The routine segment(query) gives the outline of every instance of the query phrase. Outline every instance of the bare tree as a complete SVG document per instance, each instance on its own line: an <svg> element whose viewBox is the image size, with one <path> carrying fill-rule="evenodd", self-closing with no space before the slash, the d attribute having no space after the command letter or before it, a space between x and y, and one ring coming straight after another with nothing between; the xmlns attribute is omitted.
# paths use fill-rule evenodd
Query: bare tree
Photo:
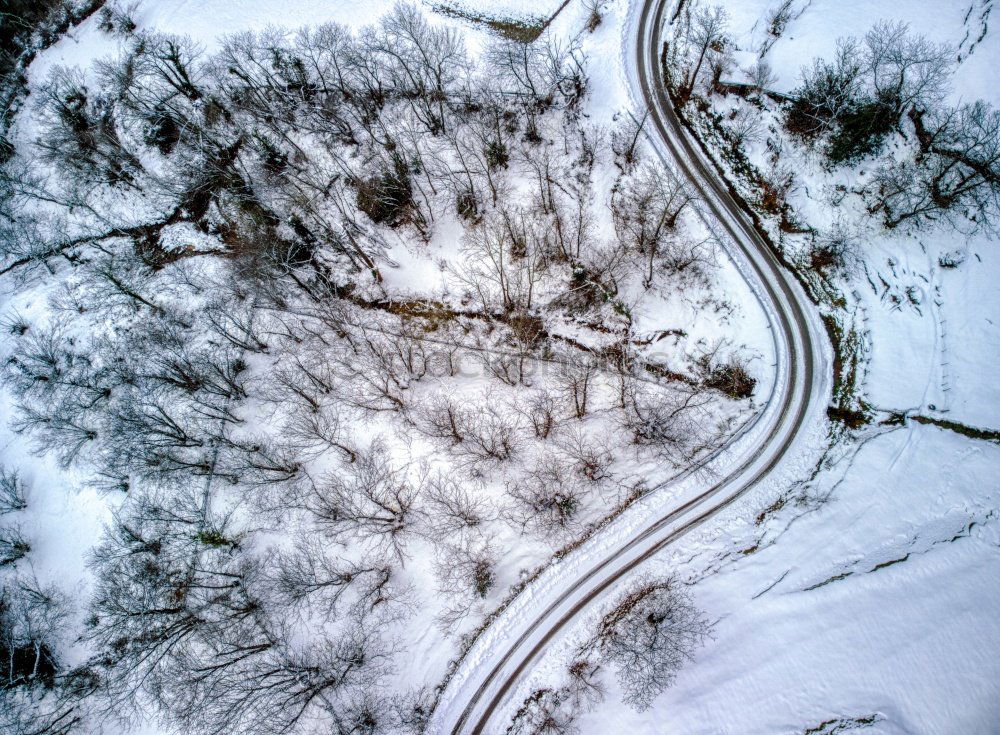
<svg viewBox="0 0 1000 735"><path fill-rule="evenodd" d="M439 395L416 407L411 413L411 417L417 429L429 437L448 442L452 445L457 445L465 441L467 430L466 410L462 408L454 401L447 396Z"/></svg>
<svg viewBox="0 0 1000 735"><path fill-rule="evenodd" d="M19 511L27 508L27 493L24 484L21 480L17 471L11 471L0 464L0 515Z"/></svg>
<svg viewBox="0 0 1000 735"><path fill-rule="evenodd" d="M523 529L547 538L564 538L579 528L588 492L583 480L576 478L570 469L562 465L554 455L546 455L541 457L525 472L518 478L507 483L506 491L511 501L507 511L509 519Z"/></svg>
<svg viewBox="0 0 1000 735"><path fill-rule="evenodd" d="M580 425L567 427L559 433L555 441L556 445L570 461L571 469L580 477L594 483L600 482L610 477L609 468L613 461L613 457L608 448L608 442L606 436L600 439L587 433Z"/></svg>
<svg viewBox="0 0 1000 735"><path fill-rule="evenodd" d="M23 558L30 552L31 546L24 536L19 525L5 525L0 527L0 567L11 565Z"/></svg>
<svg viewBox="0 0 1000 735"><path fill-rule="evenodd" d="M673 389L650 385L646 383L633 383L627 388L626 405L621 418L623 427L631 433L635 444L650 447L661 457L679 466L686 463L710 445L713 438L706 426L708 422L704 412L712 400L705 390L690 386L678 387Z"/></svg>
<svg viewBox="0 0 1000 735"><path fill-rule="evenodd" d="M315 459L330 450L337 450L348 462L354 462L358 456L358 450L346 435L341 417L329 409L319 408L314 411L301 409L293 411L292 415L286 420L284 433L290 446L294 448L304 459Z"/></svg>
<svg viewBox="0 0 1000 735"><path fill-rule="evenodd" d="M560 405L552 393L542 387L534 390L526 400L518 403L516 408L520 414L530 422L536 438L547 439L553 430L559 424Z"/></svg>
<svg viewBox="0 0 1000 735"><path fill-rule="evenodd" d="M676 26L675 41L671 48L670 81L681 101L688 101L699 79L705 62L721 52L727 42L726 28L729 17L721 6L709 8L696 3L688 3L684 9L680 21Z"/></svg>
<svg viewBox="0 0 1000 735"><path fill-rule="evenodd" d="M639 709L647 709L657 695L673 684L679 671L685 663L693 659L694 651L711 636L712 626L692 603L690 596L674 578L642 580L624 592L603 617L593 638L581 647L585 652L597 652L617 667L619 681L627 702Z"/></svg>
<svg viewBox="0 0 1000 735"><path fill-rule="evenodd" d="M574 735L580 732L577 721L587 709L603 699L605 689L600 681L601 666L581 657L570 664L566 683L558 687L545 687L537 689L530 694L515 713L506 731L507 735Z"/></svg>
<svg viewBox="0 0 1000 735"><path fill-rule="evenodd" d="M423 341L418 339L404 326L395 331L362 329L349 336L347 349L340 347L332 352L331 358L345 387L338 391L338 398L349 405L373 413L392 411L401 412L407 408L407 390L413 382L425 376L429 372L431 356Z"/></svg>
<svg viewBox="0 0 1000 735"><path fill-rule="evenodd" d="M887 163L879 167L866 189L871 213L882 213L886 227L893 228L907 224L944 219L959 228L993 230L1000 207L1000 113L982 102L944 110L927 112L914 108L910 114L920 151L913 162Z"/></svg>
<svg viewBox="0 0 1000 735"><path fill-rule="evenodd" d="M418 429L427 435L449 443L454 454L475 468L506 462L516 454L521 444L519 436L520 424L518 415L507 412L487 395L481 398L479 407L464 406L445 396L437 397L414 412L414 423Z"/></svg>
<svg viewBox="0 0 1000 735"><path fill-rule="evenodd" d="M437 592L447 600L438 617L439 623L448 632L475 609L476 603L485 599L495 587L499 554L492 538L476 535L462 537L458 542L440 544L435 568L438 581Z"/></svg>
<svg viewBox="0 0 1000 735"><path fill-rule="evenodd" d="M667 241L676 235L680 215L693 200L693 196L681 180L658 166L648 165L640 168L630 179L619 182L613 192L611 206L616 231L618 238L644 257L646 262L644 282L645 287L649 288L653 281L657 259Z"/></svg>
<svg viewBox="0 0 1000 735"><path fill-rule="evenodd" d="M164 691L173 720L187 731L215 735L306 731L319 719L334 723L336 733L391 732L391 715L374 706L374 691L382 686L391 669L392 648L383 639L378 628L357 619L347 619L338 637L325 637L306 646L293 646L291 632L276 625L275 635L281 643L262 651L245 639L219 641L230 657L220 669L184 677L185 688L175 685Z"/></svg>
<svg viewBox="0 0 1000 735"><path fill-rule="evenodd" d="M139 179L143 173L143 167L139 159L128 147L121 136L113 102L107 97L93 93L87 88L81 71L57 66L40 90L38 100L43 133L35 143L43 159L72 176L67 183L72 186L92 187L103 184L140 190Z"/></svg>
<svg viewBox="0 0 1000 735"><path fill-rule="evenodd" d="M434 135L445 129L449 115L446 106L469 71L469 64L461 37L454 29L432 26L416 5L400 4L382 20L382 35L374 37L378 54L391 62L387 65L396 91L408 100L416 118Z"/></svg>
<svg viewBox="0 0 1000 735"><path fill-rule="evenodd" d="M583 58L576 44L564 45L550 38L544 43L527 44L512 40L498 41L486 50L487 64L493 75L488 84L495 85L520 106L527 118L525 137L530 142L540 142L538 118L560 98L565 107L573 107L584 95L588 83L583 68Z"/></svg>
<svg viewBox="0 0 1000 735"><path fill-rule="evenodd" d="M408 467L395 467L384 444L376 440L366 451L360 453L356 461L325 477L308 491L306 505L316 518L319 525L335 540L341 543L355 540L372 544L376 549L391 550L402 560L407 538L415 532L419 512L418 501L422 488L422 481L414 484L408 476Z"/></svg>
<svg viewBox="0 0 1000 735"><path fill-rule="evenodd" d="M3 683L3 693L0 697L0 729L12 735L69 735L87 724L88 708L83 700L94 693L95 683L91 672L84 667L68 670L59 656L58 644L65 634L71 610L68 598L55 587L42 585L34 576L20 576L7 577L0 589L0 677Z"/></svg>
<svg viewBox="0 0 1000 735"><path fill-rule="evenodd" d="M521 444L520 432L521 428L517 415L511 413L487 398L479 408L466 410L463 414L466 431L466 439L460 444L454 447L453 451L466 461L477 471L483 467L494 466L511 460L519 451Z"/></svg>
<svg viewBox="0 0 1000 735"><path fill-rule="evenodd" d="M497 310L504 314L516 311L529 311L533 306L536 290L544 265L544 254L539 246L540 238L533 220L522 212L511 213L502 210L498 213L492 213L477 226L467 232L463 247L465 262L456 275L475 292L484 310L490 312Z"/></svg>
<svg viewBox="0 0 1000 735"><path fill-rule="evenodd" d="M811 140L834 129L838 120L842 119L856 106L864 91L864 73L863 55L858 41L853 38L837 39L834 59L830 62L818 58L813 60L812 66L802 70L803 84L793 95L795 99L786 114L786 125L790 132L807 140Z"/></svg>
<svg viewBox="0 0 1000 735"><path fill-rule="evenodd" d="M896 120L914 105L922 106L937 102L942 99L951 67L953 51L947 44L933 44L923 37L910 35L908 27L905 23L881 21L875 24L865 37L865 52L864 61L875 98L892 106Z"/></svg>
<svg viewBox="0 0 1000 735"><path fill-rule="evenodd" d="M733 144L737 148L741 148L747 144L756 142L760 139L761 119L761 113L751 106L740 105L733 113L725 124L725 128L729 135Z"/></svg>
<svg viewBox="0 0 1000 735"><path fill-rule="evenodd" d="M485 489L482 485L465 481L440 472L428 477L424 497L426 518L433 538L444 538L456 533L481 530L489 523L497 519L497 511L485 494Z"/></svg>
<svg viewBox="0 0 1000 735"><path fill-rule="evenodd" d="M640 160L641 142L643 130L649 114L648 109L642 117L637 119L630 113L623 117L611 134L611 146L615 156L616 163L625 175L632 172Z"/></svg>
<svg viewBox="0 0 1000 735"><path fill-rule="evenodd" d="M581 419L587 416L591 400L591 393L599 375L598 366L595 361L585 358L577 359L560 363L556 376L557 382L576 419Z"/></svg>
<svg viewBox="0 0 1000 735"><path fill-rule="evenodd" d="M355 614L366 616L393 602L399 593L394 582L395 571L392 565L375 557L359 560L334 557L324 545L312 537L304 536L296 541L291 550L278 553L273 562L273 569L268 573L277 597L276 602L298 612L305 604L311 609L320 611L327 620L335 620L347 609L353 608Z"/></svg>

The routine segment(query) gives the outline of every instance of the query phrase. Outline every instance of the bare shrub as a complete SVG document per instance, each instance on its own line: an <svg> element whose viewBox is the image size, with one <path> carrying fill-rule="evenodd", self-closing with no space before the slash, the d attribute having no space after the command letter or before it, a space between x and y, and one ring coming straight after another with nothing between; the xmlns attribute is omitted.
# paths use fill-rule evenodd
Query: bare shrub
<svg viewBox="0 0 1000 735"><path fill-rule="evenodd" d="M463 536L458 542L440 544L435 568L438 582L437 590L447 601L437 619L447 632L472 612L476 605L486 599L495 587L499 554L492 538L477 536Z"/></svg>
<svg viewBox="0 0 1000 735"><path fill-rule="evenodd" d="M559 422L560 404L550 392L544 389L536 389L525 400L518 403L516 409L521 415L530 422L536 438L547 439Z"/></svg>
<svg viewBox="0 0 1000 735"><path fill-rule="evenodd" d="M761 137L762 118L761 113L755 108L745 105L740 105L728 118L724 125L734 147L741 148L750 143L757 142Z"/></svg>

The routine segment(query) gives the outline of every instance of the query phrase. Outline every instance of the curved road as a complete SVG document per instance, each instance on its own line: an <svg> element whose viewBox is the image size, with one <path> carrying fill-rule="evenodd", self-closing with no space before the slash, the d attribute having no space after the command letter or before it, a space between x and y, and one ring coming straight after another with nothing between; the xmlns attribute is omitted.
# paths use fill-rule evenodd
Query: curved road
<svg viewBox="0 0 1000 735"><path fill-rule="evenodd" d="M823 331L800 286L785 269L742 212L681 125L666 94L659 59L662 26L672 0L636 0L643 3L629 39L635 76L630 80L650 112L650 140L663 160L670 161L698 192L710 216L729 241L730 254L744 272L769 318L777 352L778 373L769 403L742 445L731 448L737 459L708 488L698 482L706 473L688 473L672 481L679 489L671 496L672 504L620 534L600 560L588 562L583 551L616 532L614 524L579 549L575 564L571 554L545 579L523 591L520 613L506 611L474 645L444 692L428 729L433 733L503 733L508 723L490 723L491 717L506 704L513 690L553 639L623 576L746 493L788 456L806 427L819 420L829 398L829 360Z"/></svg>

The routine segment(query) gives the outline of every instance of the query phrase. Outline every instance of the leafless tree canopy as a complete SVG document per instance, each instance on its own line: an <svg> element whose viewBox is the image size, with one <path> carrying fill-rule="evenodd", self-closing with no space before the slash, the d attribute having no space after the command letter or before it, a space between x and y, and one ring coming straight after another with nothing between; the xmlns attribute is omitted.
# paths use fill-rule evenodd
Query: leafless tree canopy
<svg viewBox="0 0 1000 735"><path fill-rule="evenodd" d="M680 669L693 658L694 652L711 634L712 627L692 602L689 595L674 578L641 582L622 595L600 621L596 634L584 647L589 650L598 651L617 668L618 679L628 702L639 709L646 709L656 696L673 684Z"/></svg>
<svg viewBox="0 0 1000 735"><path fill-rule="evenodd" d="M328 475L312 486L306 501L309 510L315 515L320 526L335 540L343 542L352 536L358 540L371 540L379 549L392 551L402 558L407 537L415 532L418 510L417 502L423 486L423 479L412 480L406 467L394 467L386 449L382 444L376 443L355 461Z"/></svg>

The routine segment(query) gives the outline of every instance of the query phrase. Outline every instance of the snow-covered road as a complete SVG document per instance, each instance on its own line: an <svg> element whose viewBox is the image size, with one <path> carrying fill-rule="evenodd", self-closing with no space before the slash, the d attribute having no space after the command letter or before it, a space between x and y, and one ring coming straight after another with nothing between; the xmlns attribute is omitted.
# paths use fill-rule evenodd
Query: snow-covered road
<svg viewBox="0 0 1000 735"><path fill-rule="evenodd" d="M506 703L520 678L555 637L636 566L725 508L781 466L783 471L805 469L809 447L823 430L830 385L831 354L820 320L797 282L750 223L683 128L666 95L660 67L661 31L675 3L671 0L633 0L623 44L624 63L635 108L650 110L648 135L659 156L698 190L702 200L702 218L720 237L766 313L774 342L777 374L762 412L717 455L657 488L582 547L556 563L519 595L475 642L450 679L435 710L429 733L502 732L504 724L490 720Z"/></svg>

